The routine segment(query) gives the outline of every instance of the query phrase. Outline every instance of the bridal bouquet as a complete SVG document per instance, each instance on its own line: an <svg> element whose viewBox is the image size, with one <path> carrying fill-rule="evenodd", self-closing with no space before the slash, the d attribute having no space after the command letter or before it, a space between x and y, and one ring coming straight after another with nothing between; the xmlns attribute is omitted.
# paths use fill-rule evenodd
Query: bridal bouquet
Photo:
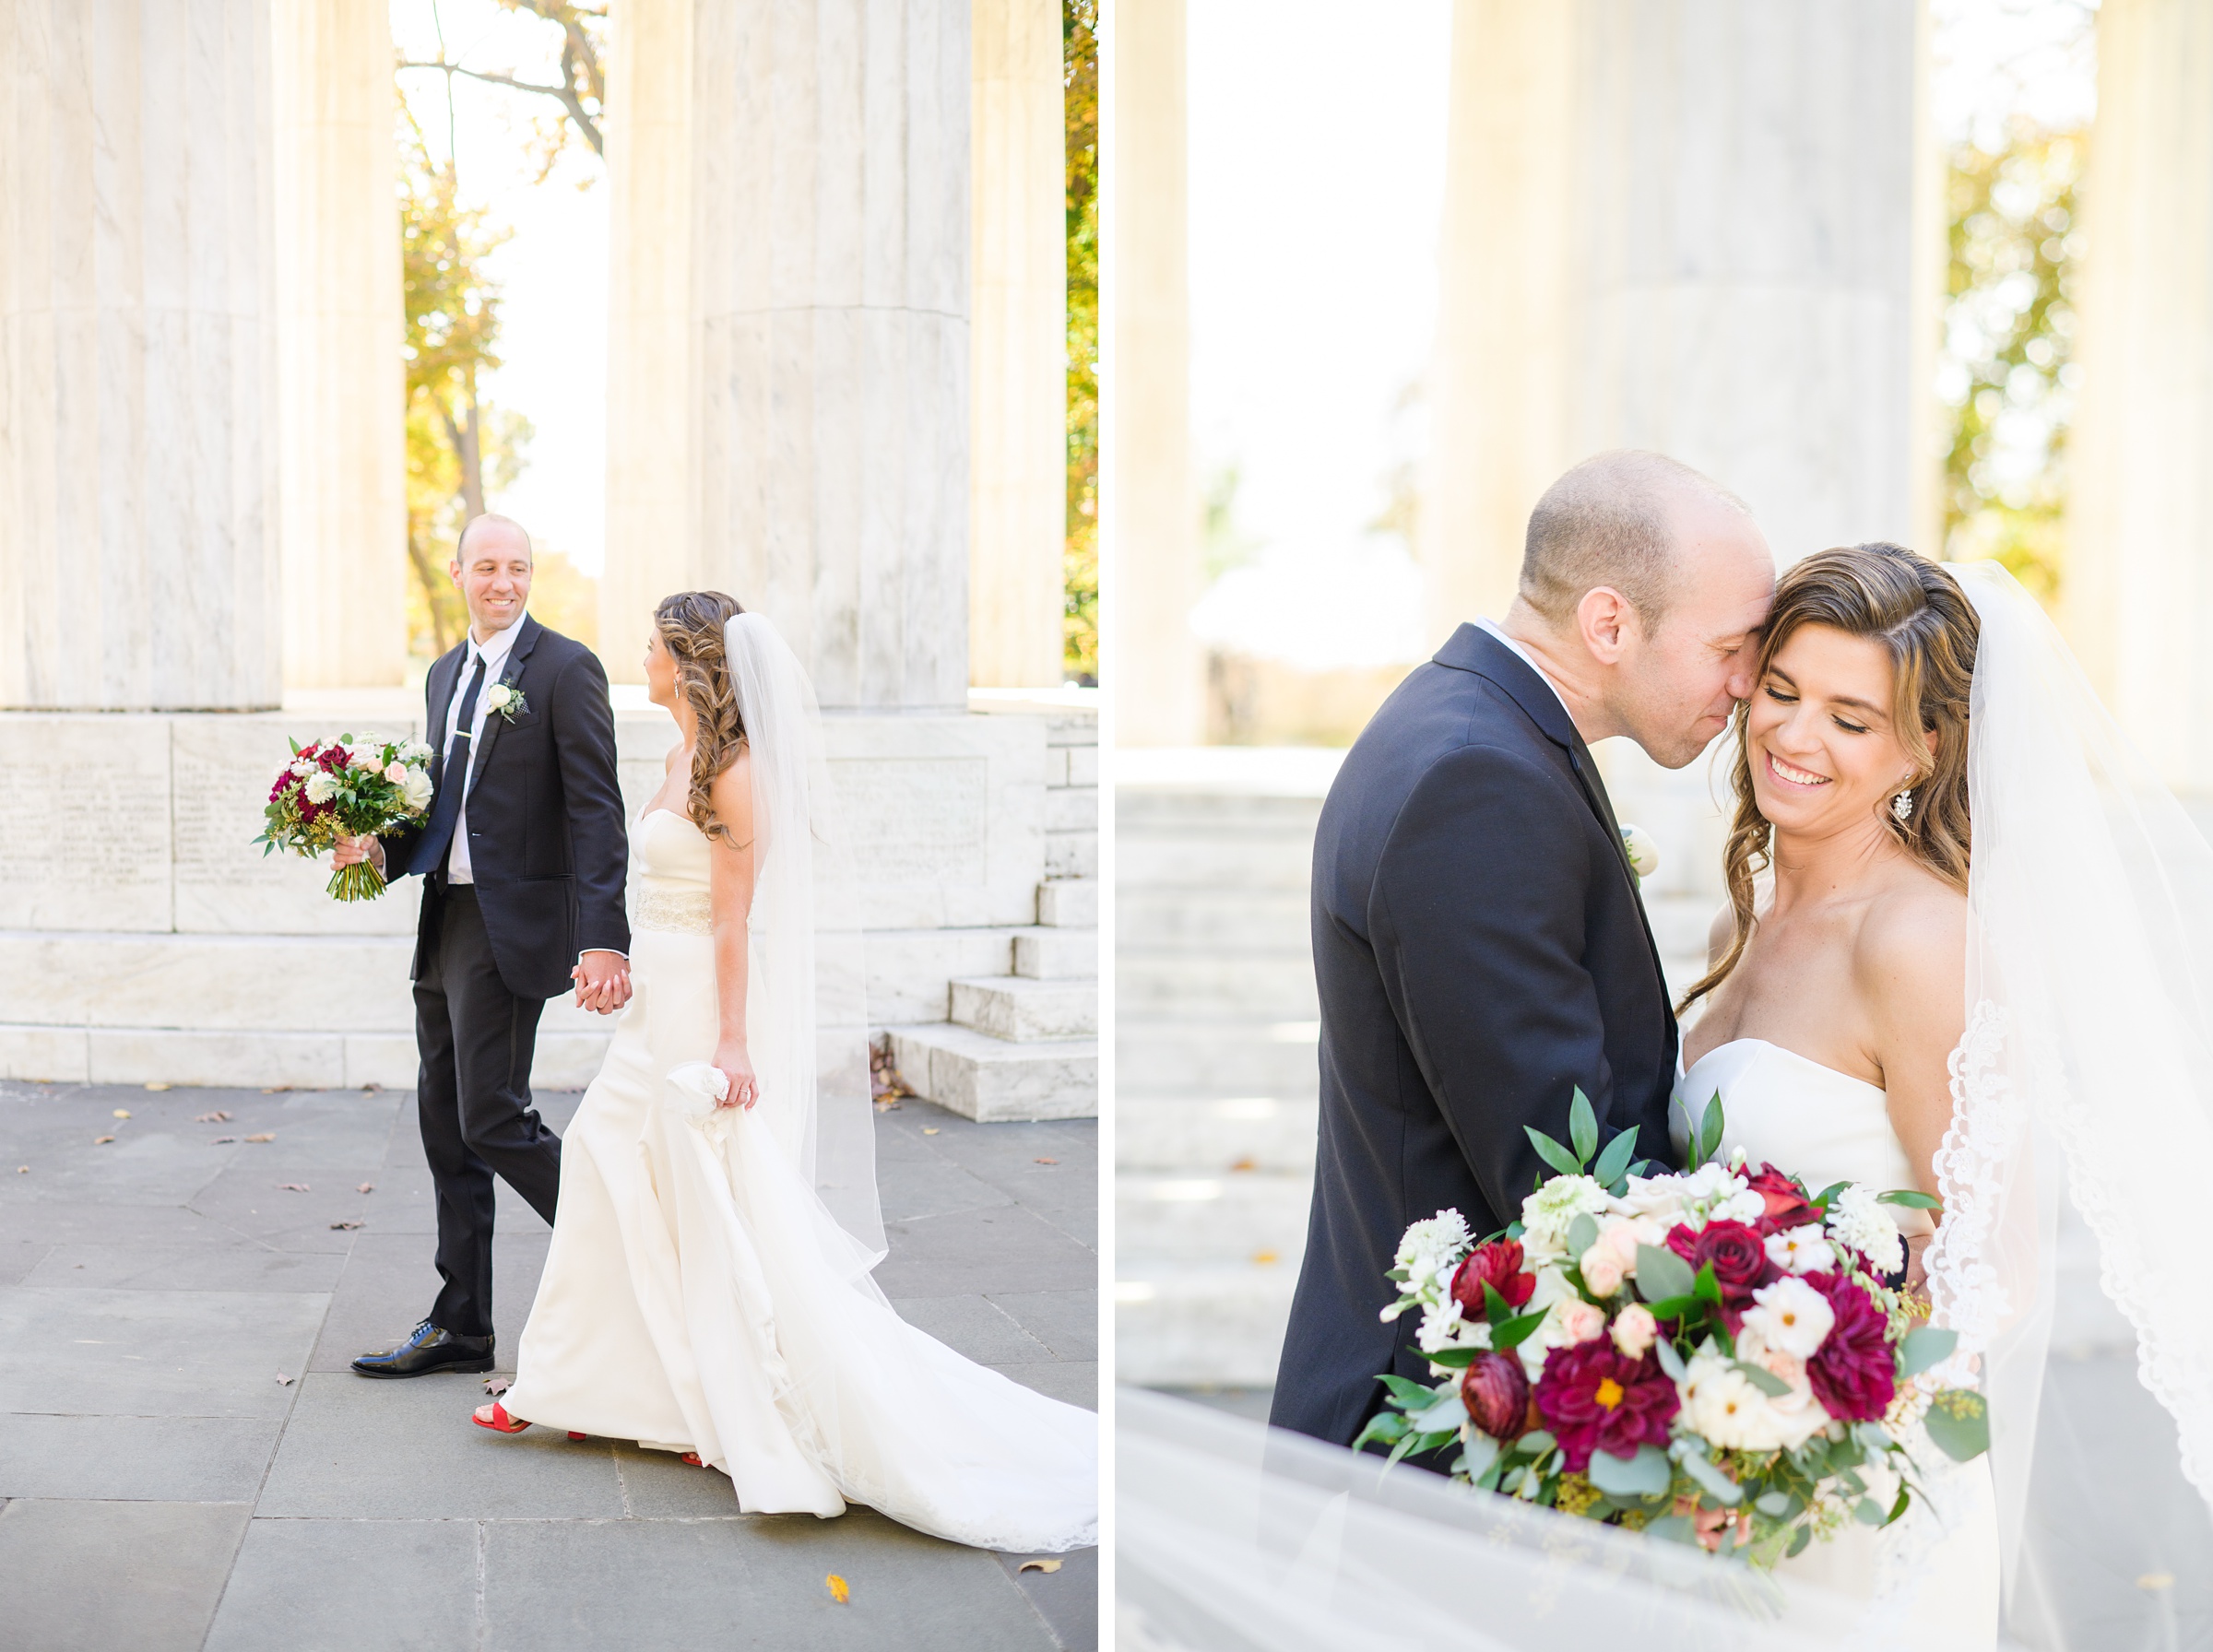
<svg viewBox="0 0 2213 1652"><path fill-rule="evenodd" d="M1949 1457L1968 1461L1989 1445L1985 1400L1941 1375L1958 1336L1928 1325L1887 1280L1904 1268L1904 1240L1885 1205L1933 1207L1927 1196L1838 1183L1817 1195L1776 1166L1715 1159L1723 1123L1718 1096L1699 1125L1686 1174L1629 1174L1634 1130L1598 1153L1595 1116L1579 1091L1569 1115L1573 1149L1529 1131L1554 1174L1524 1201L1521 1221L1477 1244L1459 1211L1445 1210L1407 1229L1390 1275L1402 1292L1382 1318L1421 1311L1417 1340L1438 1381L1434 1386L1387 1375L1388 1402L1355 1444L1387 1444L1391 1458L1461 1446L1449 1471L1458 1480L1572 1514L1736 1554L1764 1569L1855 1522L1884 1527L1906 1513L1917 1487L1905 1440L1917 1426Z"/></svg>
<svg viewBox="0 0 2213 1652"><path fill-rule="evenodd" d="M311 859L333 848L341 836L383 835L422 818L433 793L428 767L433 749L420 741L342 735L334 740L302 746L292 741L292 760L277 776L265 810L268 823L254 842L263 844L265 856L280 848ZM326 891L340 901L372 900L383 893L386 884L373 864L364 862L337 869Z"/></svg>

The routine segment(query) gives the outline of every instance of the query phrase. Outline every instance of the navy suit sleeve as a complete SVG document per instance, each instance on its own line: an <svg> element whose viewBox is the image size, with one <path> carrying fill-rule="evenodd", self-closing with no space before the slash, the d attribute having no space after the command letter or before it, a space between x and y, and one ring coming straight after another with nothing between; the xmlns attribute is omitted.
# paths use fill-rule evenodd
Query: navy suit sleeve
<svg viewBox="0 0 2213 1652"><path fill-rule="evenodd" d="M1531 758L1493 748L1470 746L1430 768L1402 808L1382 852L1370 900L1370 931L1384 988L1416 1062L1489 1206L1503 1217L1516 1211L1545 1168L1529 1141L1524 1125L1566 1141L1572 1089L1582 1088L1602 1122L1607 1119L1614 1088L1598 993L1585 964L1587 891L1593 869L1592 812L1572 782Z"/></svg>
<svg viewBox="0 0 2213 1652"><path fill-rule="evenodd" d="M618 784L615 734L607 679L598 659L581 646L555 680L550 708L552 738L568 818L578 900L578 950L629 952L630 938L624 902L628 846L625 812Z"/></svg>

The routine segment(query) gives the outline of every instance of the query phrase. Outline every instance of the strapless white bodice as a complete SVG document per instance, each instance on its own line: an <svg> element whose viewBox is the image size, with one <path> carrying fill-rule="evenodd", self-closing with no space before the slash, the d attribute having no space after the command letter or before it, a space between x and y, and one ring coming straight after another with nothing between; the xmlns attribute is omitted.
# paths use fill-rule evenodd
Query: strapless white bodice
<svg viewBox="0 0 2213 1652"><path fill-rule="evenodd" d="M629 900L633 929L653 932L704 935L711 932L709 843L689 817L665 808L653 808L633 821L630 831Z"/></svg>
<svg viewBox="0 0 2213 1652"><path fill-rule="evenodd" d="M1916 1187L1920 1184L1890 1123L1885 1091L1766 1041L1738 1038L1715 1047L1681 1073L1675 1090L1669 1123L1678 1154L1686 1145L1688 1118L1700 1116L1717 1092L1723 1107L1722 1158L1741 1145L1754 1162L1765 1161L1799 1175L1813 1191L1847 1178L1878 1191Z"/></svg>

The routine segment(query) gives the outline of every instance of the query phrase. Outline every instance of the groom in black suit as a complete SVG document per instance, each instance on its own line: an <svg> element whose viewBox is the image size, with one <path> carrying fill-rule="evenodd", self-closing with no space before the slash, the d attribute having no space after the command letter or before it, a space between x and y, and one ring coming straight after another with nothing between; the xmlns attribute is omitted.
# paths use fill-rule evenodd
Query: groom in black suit
<svg viewBox="0 0 2213 1652"><path fill-rule="evenodd" d="M433 796L422 827L384 844L365 838L341 848L340 862L366 854L392 874L419 873L425 880L413 972L420 1055L419 1124L435 1189L441 1290L429 1315L402 1345L355 1359L355 1372L374 1378L492 1369L491 1267L495 1172L517 1190L550 1225L554 1220L562 1144L532 1107L528 1078L543 1001L574 985L586 1007L607 1013L627 1001L626 833L607 678L592 650L539 624L526 612L533 565L529 537L508 518L480 514L465 527L449 572L469 608L469 634L432 667L426 685Z"/></svg>
<svg viewBox="0 0 2213 1652"><path fill-rule="evenodd" d="M1503 624L1466 623L1384 703L1348 754L1320 816L1314 859L1311 931L1321 1011L1320 1145L1307 1247L1272 1405L1273 1425L1349 1445L1380 1402L1382 1372L1428 1381L1413 1316L1380 1323L1397 1291L1385 1277L1407 1224L1456 1207L1479 1238L1509 1223L1543 1169L1523 1126L1565 1140L1572 1090L1588 1094L1607 1137L1635 1126L1639 1155L1664 1159L1677 1033L1639 893L1589 742L1627 735L1666 768L1685 767L1724 728L1734 702L1750 695L1753 644L1774 590L1771 553L1743 503L1689 468L1653 454L1617 451L1584 461L1554 484L1531 515L1518 595Z"/></svg>

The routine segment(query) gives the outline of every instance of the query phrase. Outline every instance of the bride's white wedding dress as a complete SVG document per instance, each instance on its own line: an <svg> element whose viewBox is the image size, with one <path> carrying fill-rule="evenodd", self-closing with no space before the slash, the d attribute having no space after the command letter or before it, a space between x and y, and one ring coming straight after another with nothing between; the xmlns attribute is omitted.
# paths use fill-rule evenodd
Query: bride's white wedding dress
<svg viewBox="0 0 2213 1652"><path fill-rule="evenodd" d="M1896 1645L1931 1652L1960 1652L1996 1645L2000 1593L2000 1548L1995 1504L1987 1457L1956 1465L1923 1439L1916 1457L1931 1503L1885 1531L1855 1524L1779 1566L1779 1575L1861 1600L1887 1597L1885 1617L1899 1632ZM1917 1186L1911 1162L1889 1123L1885 1091L1760 1039L1736 1039L1708 1051L1679 1078L1670 1115L1678 1155L1687 1144L1687 1117L1699 1117L1717 1092L1723 1107L1722 1157L1741 1147L1755 1164L1765 1161L1800 1176L1815 1191L1847 1178L1877 1192Z"/></svg>
<svg viewBox="0 0 2213 1652"><path fill-rule="evenodd" d="M516 1419L698 1456L729 1477L741 1512L837 1515L856 1501L919 1530L973 1546L1021 1552L1061 1551L1096 1542L1097 1418L969 1362L897 1316L869 1273L875 1257L831 1217L765 1101L753 1110L722 1109L699 1123L673 1103L667 1080L675 1068L712 1057L718 1032L716 967L709 926L709 844L689 818L656 808L632 825L633 997L617 1021L609 1052L564 1138L558 1215L539 1290L519 1345L516 1381L503 1401Z"/></svg>

